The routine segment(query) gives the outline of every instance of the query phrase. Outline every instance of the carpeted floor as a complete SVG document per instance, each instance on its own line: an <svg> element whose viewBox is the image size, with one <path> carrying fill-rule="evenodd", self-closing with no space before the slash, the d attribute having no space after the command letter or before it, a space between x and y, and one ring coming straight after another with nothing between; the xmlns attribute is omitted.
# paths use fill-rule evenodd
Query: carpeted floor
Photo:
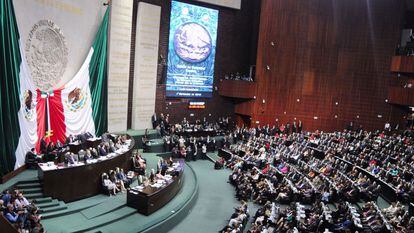
<svg viewBox="0 0 414 233"><path fill-rule="evenodd" d="M212 162L205 160L198 160L198 161L188 163L194 170L198 179L199 185L199 195L196 203L189 215L182 220L178 225L173 228L170 232L175 233L184 233L188 232L207 233L216 232L223 228L232 214L235 207L239 206L239 202L234 197L234 189L227 181L231 171L226 169L219 170L215 170Z"/></svg>

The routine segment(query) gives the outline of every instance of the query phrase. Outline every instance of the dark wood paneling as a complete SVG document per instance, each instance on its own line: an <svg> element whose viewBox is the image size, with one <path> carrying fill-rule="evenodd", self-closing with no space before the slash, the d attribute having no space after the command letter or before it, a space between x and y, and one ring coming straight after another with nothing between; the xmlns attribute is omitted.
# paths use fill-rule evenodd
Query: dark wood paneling
<svg viewBox="0 0 414 233"><path fill-rule="evenodd" d="M242 10L237 10L216 6L188 0L182 0L182 2L208 7L219 10L218 34L216 52L215 77L213 97L209 99L203 99L206 103L206 109L188 111L188 99L167 99L165 96L165 73L160 65L158 68L156 103L156 113L170 114L170 121L182 120L183 116L192 119L206 117L215 119L222 116L232 116L234 112L234 104L231 100L221 97L218 93L218 80L226 74L240 72L249 73L249 66L255 64L257 47L260 9L260 4L261 0L242 0ZM171 0L142 0L140 1L161 6L161 26L160 31L159 54L167 58L168 50L168 43ZM131 65L134 65L134 57L131 52ZM131 68L130 79L134 78L133 68ZM134 8L137 8L139 0L134 1ZM133 28L135 28L136 22L136 16L133 21ZM131 114L132 102L129 105L129 114ZM135 31L133 30L133 37L133 41L135 37ZM130 99L132 99L132 92L130 92ZM190 114L196 115L190 118Z"/></svg>
<svg viewBox="0 0 414 233"><path fill-rule="evenodd" d="M19 233L19 231L15 228L14 227L3 215L4 214L0 214L0 228L2 233Z"/></svg>
<svg viewBox="0 0 414 233"><path fill-rule="evenodd" d="M342 128L352 120L357 125L362 124L365 129L381 129L386 121L395 122L401 120L401 109L386 103L388 88L393 81L390 71L391 60L398 42L404 9L404 2L400 0L381 0L371 1L349 0L297 0L293 1L279 0L263 0L262 4L259 37L256 76L257 87L256 92L257 98L251 106L252 123L258 121L262 124L275 122L276 118L283 123L297 119L302 121L306 130L322 129L331 130ZM244 102L243 111L247 111Z"/></svg>
<svg viewBox="0 0 414 233"><path fill-rule="evenodd" d="M414 89L412 88L392 87L391 86L388 90L388 95L389 103L401 105L410 106L414 106Z"/></svg>
<svg viewBox="0 0 414 233"><path fill-rule="evenodd" d="M133 138L129 150L121 154L103 161L98 161L94 163L71 167L66 167L61 169L51 170L46 170L38 169L38 177L43 183L43 191L44 195L67 202L70 202L82 199L96 195L103 192L102 183L102 174L106 172L109 176L109 170L115 170L116 167L122 168L126 172L130 171L132 166L132 162L131 158L135 143Z"/></svg>
<svg viewBox="0 0 414 233"><path fill-rule="evenodd" d="M414 56L393 56L392 59L391 66L391 70L392 72L407 73L414 73Z"/></svg>
<svg viewBox="0 0 414 233"><path fill-rule="evenodd" d="M256 87L254 82L241 81L229 80L220 80L219 89L219 93L221 96L237 98L249 99L253 99L255 95L255 91Z"/></svg>

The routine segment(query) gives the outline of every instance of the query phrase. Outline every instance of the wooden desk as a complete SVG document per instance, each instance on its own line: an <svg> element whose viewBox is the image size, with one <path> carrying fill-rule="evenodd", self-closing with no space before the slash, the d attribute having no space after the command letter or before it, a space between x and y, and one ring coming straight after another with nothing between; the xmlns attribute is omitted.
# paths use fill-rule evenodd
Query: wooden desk
<svg viewBox="0 0 414 233"><path fill-rule="evenodd" d="M99 138L94 138L96 139L89 139L85 141L87 142L83 145L80 143L72 143L68 144L69 148L70 148L70 152L77 154L81 149L85 148L95 148L103 141Z"/></svg>
<svg viewBox="0 0 414 233"><path fill-rule="evenodd" d="M147 216L153 213L168 203L172 199L174 198L181 188L183 184L184 160L180 159L181 160L175 160L179 162L177 170L179 174L175 177L166 185L160 188L156 188L149 186L145 187L142 191L136 191L128 190L127 195L127 205L138 210L138 212Z"/></svg>
<svg viewBox="0 0 414 233"><path fill-rule="evenodd" d="M43 193L47 196L67 202L70 202L96 195L102 192L102 184L101 177L102 173L107 173L111 170L115 170L116 167L123 168L125 172L131 170L132 164L131 156L135 143L134 139L130 138L131 142L127 151L123 153L107 159L93 163L76 166L65 166L61 168L49 170L39 168L38 173L39 179L43 181Z"/></svg>
<svg viewBox="0 0 414 233"><path fill-rule="evenodd" d="M0 232L3 233L19 233L19 231L15 228L14 227L3 215L0 215Z"/></svg>

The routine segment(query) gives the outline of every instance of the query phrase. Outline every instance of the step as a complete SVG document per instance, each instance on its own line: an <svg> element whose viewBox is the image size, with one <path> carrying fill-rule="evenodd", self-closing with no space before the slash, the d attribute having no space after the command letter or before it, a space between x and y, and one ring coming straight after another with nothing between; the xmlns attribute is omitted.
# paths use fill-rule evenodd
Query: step
<svg viewBox="0 0 414 233"><path fill-rule="evenodd" d="M19 186L21 184L27 184L40 183L40 180L35 178L33 179L27 180L23 180L18 182Z"/></svg>
<svg viewBox="0 0 414 233"><path fill-rule="evenodd" d="M20 190L21 189L33 188L37 188L42 187L41 183L39 182L35 182L37 183L24 183L20 184L20 183L16 185L16 188Z"/></svg>
<svg viewBox="0 0 414 233"><path fill-rule="evenodd" d="M52 207L57 206L59 205L59 201L55 199L54 199L50 202L48 202L36 204L36 206L40 208L41 209Z"/></svg>
<svg viewBox="0 0 414 233"><path fill-rule="evenodd" d="M32 200L30 199L35 199L39 198L44 197L44 194L40 192L36 192L38 193L34 193L24 194L24 198L25 196L26 198Z"/></svg>
<svg viewBox="0 0 414 233"><path fill-rule="evenodd" d="M50 197L40 197L36 198L32 198L35 203L36 204L47 203L52 202L53 199Z"/></svg>
<svg viewBox="0 0 414 233"><path fill-rule="evenodd" d="M35 188L31 188L19 189L22 193L23 191L24 196L27 196L29 194L42 193L42 189L41 187L37 187Z"/></svg>
<svg viewBox="0 0 414 233"><path fill-rule="evenodd" d="M39 213L43 214L44 213L49 213L58 211L65 210L68 208L66 204L65 203L60 201L57 206L54 206L40 209L39 212Z"/></svg>
<svg viewBox="0 0 414 233"><path fill-rule="evenodd" d="M99 227L110 224L124 218L134 214L137 212L135 209L128 207L124 207L122 208L111 212L94 218L90 220L85 223L78 225L75 226L70 229L71 232L84 232L90 230L92 230Z"/></svg>
<svg viewBox="0 0 414 233"><path fill-rule="evenodd" d="M97 204L92 204L94 205L88 206L79 207L75 208L69 207L66 209L61 210L47 213L42 214L42 219L49 219L63 216L68 215L79 212L85 209L95 206Z"/></svg>

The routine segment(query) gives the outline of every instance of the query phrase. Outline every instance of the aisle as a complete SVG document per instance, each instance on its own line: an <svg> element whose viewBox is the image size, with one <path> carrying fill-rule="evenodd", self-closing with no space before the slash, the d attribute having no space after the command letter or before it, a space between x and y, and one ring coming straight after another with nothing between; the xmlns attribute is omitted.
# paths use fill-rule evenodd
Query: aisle
<svg viewBox="0 0 414 233"><path fill-rule="evenodd" d="M234 197L235 193L234 189L227 181L231 171L227 169L218 170L214 170L214 165L212 162L204 160L200 160L187 163L195 170L199 185L199 195L195 205L189 214L177 225L169 232L176 233L192 232L205 233L217 232L224 227L231 216L235 207L239 206L241 204Z"/></svg>

